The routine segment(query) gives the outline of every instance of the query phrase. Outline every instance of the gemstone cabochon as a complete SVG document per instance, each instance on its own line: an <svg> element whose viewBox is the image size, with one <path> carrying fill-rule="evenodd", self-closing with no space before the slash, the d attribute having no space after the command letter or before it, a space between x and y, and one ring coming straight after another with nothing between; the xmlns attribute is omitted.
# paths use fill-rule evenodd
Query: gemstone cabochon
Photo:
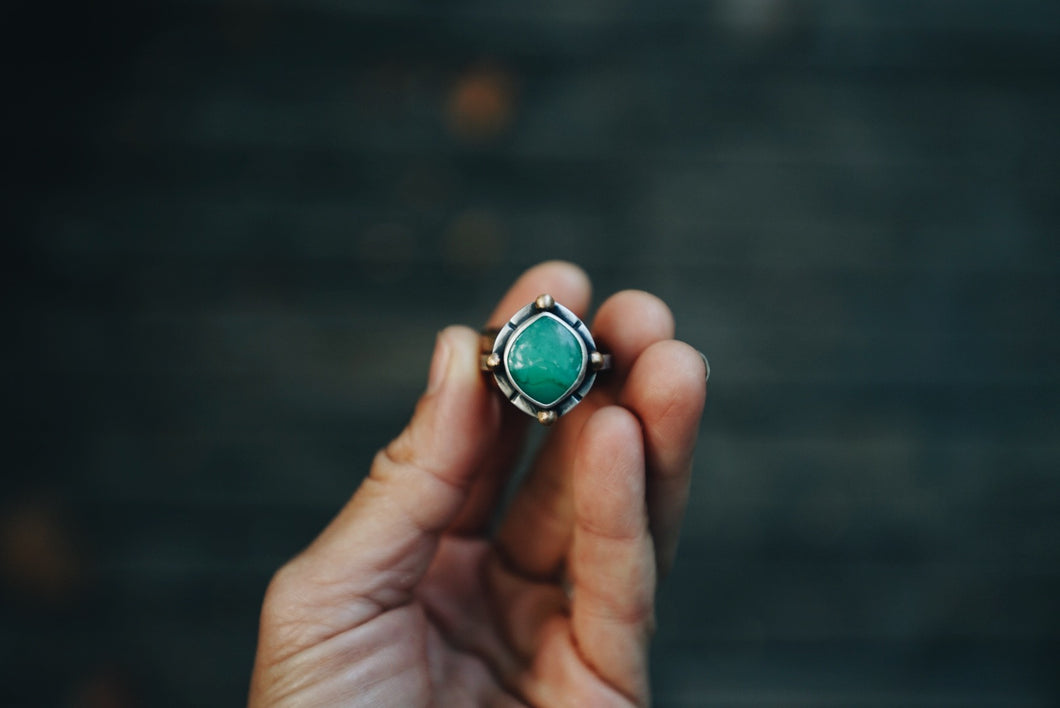
<svg viewBox="0 0 1060 708"><path fill-rule="evenodd" d="M546 408L556 404L582 381L586 366L586 349L580 338L563 322L551 314L542 313L525 325L514 337L508 348L505 360L509 376L520 392L535 403Z"/></svg>

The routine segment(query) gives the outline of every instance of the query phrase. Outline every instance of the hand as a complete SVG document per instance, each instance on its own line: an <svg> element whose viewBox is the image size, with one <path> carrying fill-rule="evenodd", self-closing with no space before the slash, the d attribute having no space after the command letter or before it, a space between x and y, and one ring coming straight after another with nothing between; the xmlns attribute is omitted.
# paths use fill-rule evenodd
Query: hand
<svg viewBox="0 0 1060 708"><path fill-rule="evenodd" d="M599 376L591 394L554 425L494 537L487 530L531 419L505 402L479 368L479 335L468 328L450 327L439 334L426 390L408 427L376 457L367 478L337 517L307 549L278 571L266 592L249 702L251 706L641 706L650 703L647 648L653 630L655 580L672 562L688 491L693 450L706 392L704 362L694 349L673 339L673 317L664 303L645 292L627 291L612 296L600 308L592 328L599 347L613 354L615 370ZM591 291L586 275L570 264L551 262L527 271L502 299L489 322L496 326L545 291L583 317Z"/></svg>

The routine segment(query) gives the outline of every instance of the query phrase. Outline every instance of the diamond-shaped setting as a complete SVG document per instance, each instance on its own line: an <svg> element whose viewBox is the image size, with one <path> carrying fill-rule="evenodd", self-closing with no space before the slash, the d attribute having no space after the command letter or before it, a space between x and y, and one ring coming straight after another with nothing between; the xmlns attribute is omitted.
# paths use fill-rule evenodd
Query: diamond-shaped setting
<svg viewBox="0 0 1060 708"><path fill-rule="evenodd" d="M584 342L567 324L553 314L545 312L534 317L522 325L509 341L504 358L509 377L520 393L539 407L548 408L555 405L562 400L582 382L586 369L587 356Z"/></svg>
<svg viewBox="0 0 1060 708"><path fill-rule="evenodd" d="M591 389L599 371L611 368L610 356L598 351L588 328L576 314L556 301L547 292L516 312L507 323L484 339L480 363L483 370L491 372L500 391L518 409L535 418L543 425L551 425L581 402Z"/></svg>

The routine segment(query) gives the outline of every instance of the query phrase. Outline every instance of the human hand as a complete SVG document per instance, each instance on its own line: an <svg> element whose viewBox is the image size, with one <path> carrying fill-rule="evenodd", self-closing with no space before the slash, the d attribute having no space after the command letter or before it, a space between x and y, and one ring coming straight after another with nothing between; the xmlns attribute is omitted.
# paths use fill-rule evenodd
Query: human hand
<svg viewBox="0 0 1060 708"><path fill-rule="evenodd" d="M347 505L311 545L277 572L265 594L249 706L640 706L649 704L648 645L653 629L656 578L671 565L687 497L693 451L706 392L703 360L695 349L673 339L673 318L665 303L646 293L630 290L610 297L598 310L592 332L601 349L613 353L614 371L599 377L591 394L553 427L494 536L488 527L532 419L503 401L479 367L479 334L464 327L449 327L438 336L427 389L406 429L375 457L371 471ZM571 264L549 262L527 271L502 299L488 324L496 326L545 291L582 317L590 301L589 279Z"/></svg>

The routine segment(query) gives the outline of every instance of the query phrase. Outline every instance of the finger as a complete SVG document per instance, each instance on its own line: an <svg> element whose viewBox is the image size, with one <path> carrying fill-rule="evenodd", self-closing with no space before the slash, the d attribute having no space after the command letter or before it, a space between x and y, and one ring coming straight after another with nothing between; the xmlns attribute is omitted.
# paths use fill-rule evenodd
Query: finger
<svg viewBox="0 0 1060 708"><path fill-rule="evenodd" d="M579 439L573 484L575 521L568 573L572 584L571 631L582 656L600 677L639 704L648 694L647 645L654 627L655 564L645 502L644 457L641 426L635 417L623 408L612 406L601 409L588 420Z"/></svg>
<svg viewBox="0 0 1060 708"><path fill-rule="evenodd" d="M438 534L449 525L464 504L475 473L500 427L499 401L487 388L478 368L478 334L468 328L452 327L440 333L433 358L428 389L419 402L412 420L400 435L376 456L369 474L351 500L309 548L280 571L270 590L272 607L288 605L295 607L342 608L342 612L324 613L327 619L316 622L309 628L326 634L350 628L408 600L411 590L425 572L436 547Z"/></svg>
<svg viewBox="0 0 1060 708"><path fill-rule="evenodd" d="M613 353L614 371L599 374L595 388L586 399L557 423L513 502L498 534L499 549L511 568L522 575L537 579L556 578L561 571L570 543L573 520L573 505L571 493L571 462L575 445L585 421L601 406L616 402L624 384L626 375L642 352L654 343L672 338L674 329L673 318L668 307L657 297L641 291L625 291L612 296L601 307L594 321L594 337L600 350Z"/></svg>
<svg viewBox="0 0 1060 708"><path fill-rule="evenodd" d="M502 409L506 405L501 401L502 408L500 429L482 464L482 469L473 482L466 500L457 516L446 532L463 536L481 535L488 531L499 500L522 451L526 435L528 418L517 411L518 416Z"/></svg>
<svg viewBox="0 0 1060 708"><path fill-rule="evenodd" d="M610 381L604 378L604 383L614 390L620 387L642 352L656 342L673 338L675 330L674 318L666 303L654 295L643 291L629 290L617 293L604 302L595 316L593 327L594 336L601 351L610 351L613 356L613 375Z"/></svg>
<svg viewBox="0 0 1060 708"><path fill-rule="evenodd" d="M660 573L665 574L671 568L676 550L681 524L688 498L693 456L706 395L706 378L703 360L697 351L683 342L669 340L655 343L645 350L637 360L629 375L620 397L620 403L636 415L643 425L647 473L647 500L651 530Z"/></svg>
<svg viewBox="0 0 1060 708"><path fill-rule="evenodd" d="M533 267L520 276L497 305L487 322L487 327L500 327L520 309L530 303L539 295L545 293L551 294L555 300L580 316L585 312L590 301L591 287L589 279L585 272L575 265L564 261L548 261Z"/></svg>
<svg viewBox="0 0 1060 708"><path fill-rule="evenodd" d="M489 526L499 498L508 481L509 475L521 452L530 418L513 407L504 406L502 428L485 460L483 469L473 486L468 499L449 531L462 535L484 533ZM555 300L582 317L587 309L591 295L591 286L588 276L575 265L560 261L549 261L531 268L519 277L500 301L488 320L488 327L500 327L520 309L543 293L550 293Z"/></svg>

